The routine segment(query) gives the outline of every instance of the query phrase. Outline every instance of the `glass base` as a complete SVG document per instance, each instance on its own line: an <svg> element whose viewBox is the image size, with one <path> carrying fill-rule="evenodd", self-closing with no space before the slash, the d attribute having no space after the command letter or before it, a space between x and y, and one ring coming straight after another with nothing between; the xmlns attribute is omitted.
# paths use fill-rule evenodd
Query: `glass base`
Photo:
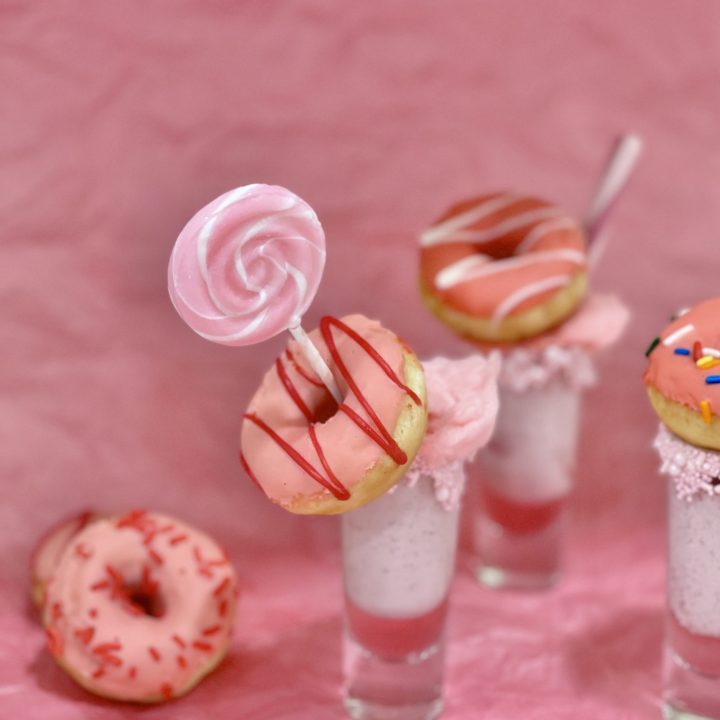
<svg viewBox="0 0 720 720"><path fill-rule="evenodd" d="M344 705L349 716L357 720L431 720L440 716L443 707L442 692L444 665L444 640L420 653L414 653L401 658L387 658L373 653L356 642L346 630L343 653L345 669Z"/></svg>
<svg viewBox="0 0 720 720"><path fill-rule="evenodd" d="M475 544L480 560L475 570L476 579L488 587L506 589L545 589L555 584L560 575L565 502L564 498L545 503L522 503L507 499L498 502L498 496L494 494L492 503L488 502L488 495L486 492L482 509L476 519Z"/></svg>
<svg viewBox="0 0 720 720"><path fill-rule="evenodd" d="M664 652L663 675L663 714L666 719L679 720L720 720L720 677L703 674L695 670L667 645Z"/></svg>

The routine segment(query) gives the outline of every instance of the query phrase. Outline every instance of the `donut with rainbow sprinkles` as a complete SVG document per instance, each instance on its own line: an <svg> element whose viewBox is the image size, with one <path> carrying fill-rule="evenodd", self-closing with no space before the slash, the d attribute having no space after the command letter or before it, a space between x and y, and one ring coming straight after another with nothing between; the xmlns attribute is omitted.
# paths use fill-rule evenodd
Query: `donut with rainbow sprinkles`
<svg viewBox="0 0 720 720"><path fill-rule="evenodd" d="M671 431L684 440L696 446L720 451L720 297L703 302L681 313L652 342L647 350L648 364L643 378L652 405L659 417Z"/></svg>

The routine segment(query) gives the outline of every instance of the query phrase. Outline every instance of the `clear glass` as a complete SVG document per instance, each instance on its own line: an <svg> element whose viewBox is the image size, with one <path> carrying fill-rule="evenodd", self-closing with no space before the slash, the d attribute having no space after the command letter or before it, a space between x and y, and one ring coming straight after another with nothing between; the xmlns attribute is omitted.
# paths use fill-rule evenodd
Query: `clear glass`
<svg viewBox="0 0 720 720"><path fill-rule="evenodd" d="M663 676L664 717L688 720L702 718L720 720L720 496L701 496L689 502L678 498L671 478L669 482L667 604Z"/></svg>
<svg viewBox="0 0 720 720"><path fill-rule="evenodd" d="M432 479L424 476L412 487L403 484L366 506L341 515L345 598L345 621L343 645L345 707L350 717L365 720L421 720L439 717L442 710L445 641L444 636L450 583L454 572L458 525L458 511L447 511L436 501Z"/></svg>
<svg viewBox="0 0 720 720"><path fill-rule="evenodd" d="M580 409L580 392L559 380L541 388L519 393L502 388L500 394L500 407L495 431L489 444L480 455L473 470L480 487L478 506L472 519L477 579L491 587L526 589L547 587L555 583L560 574L566 505L573 483Z"/></svg>

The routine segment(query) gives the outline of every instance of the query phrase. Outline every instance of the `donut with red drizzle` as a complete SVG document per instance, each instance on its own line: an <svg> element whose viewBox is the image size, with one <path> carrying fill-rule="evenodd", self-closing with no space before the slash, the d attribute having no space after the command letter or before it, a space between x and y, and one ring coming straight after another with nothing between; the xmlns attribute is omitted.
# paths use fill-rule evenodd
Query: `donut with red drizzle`
<svg viewBox="0 0 720 720"><path fill-rule="evenodd" d="M266 374L245 415L241 435L241 462L248 475L272 501L293 512L303 514L334 514L357 508L382 494L395 484L409 466L423 439L427 421L424 375L418 358L397 336L377 322L359 314L341 318L325 317L310 336L332 371L345 397L339 407L307 364L293 340Z"/></svg>
<svg viewBox="0 0 720 720"><path fill-rule="evenodd" d="M164 515L136 510L119 517L96 519L71 538L46 586L43 616L49 651L64 670L89 692L112 699L147 703L164 701L185 694L218 664L225 655L230 640L237 590L235 573L224 551L208 536L186 524Z"/></svg>
<svg viewBox="0 0 720 720"><path fill-rule="evenodd" d="M558 208L543 200L512 193L499 193L478 197L455 204L420 236L420 289L425 303L436 316L459 334L484 343L503 343L516 342L534 337L561 323L577 309L587 290L587 260L584 234L577 222Z"/></svg>

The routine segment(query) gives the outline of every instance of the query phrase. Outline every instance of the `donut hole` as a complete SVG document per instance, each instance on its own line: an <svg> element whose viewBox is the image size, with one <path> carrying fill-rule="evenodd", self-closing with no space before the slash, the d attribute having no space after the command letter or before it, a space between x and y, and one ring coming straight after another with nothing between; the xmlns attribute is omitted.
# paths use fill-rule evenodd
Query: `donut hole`
<svg viewBox="0 0 720 720"><path fill-rule="evenodd" d="M161 594L156 590L150 590L141 584L136 584L132 585L127 585L124 589L124 593L129 603L140 610L146 616L156 618L160 618L164 616L166 609L165 602Z"/></svg>
<svg viewBox="0 0 720 720"><path fill-rule="evenodd" d="M336 415L339 409L339 405L331 394L326 390L311 409L310 408L314 424L323 424Z"/></svg>

